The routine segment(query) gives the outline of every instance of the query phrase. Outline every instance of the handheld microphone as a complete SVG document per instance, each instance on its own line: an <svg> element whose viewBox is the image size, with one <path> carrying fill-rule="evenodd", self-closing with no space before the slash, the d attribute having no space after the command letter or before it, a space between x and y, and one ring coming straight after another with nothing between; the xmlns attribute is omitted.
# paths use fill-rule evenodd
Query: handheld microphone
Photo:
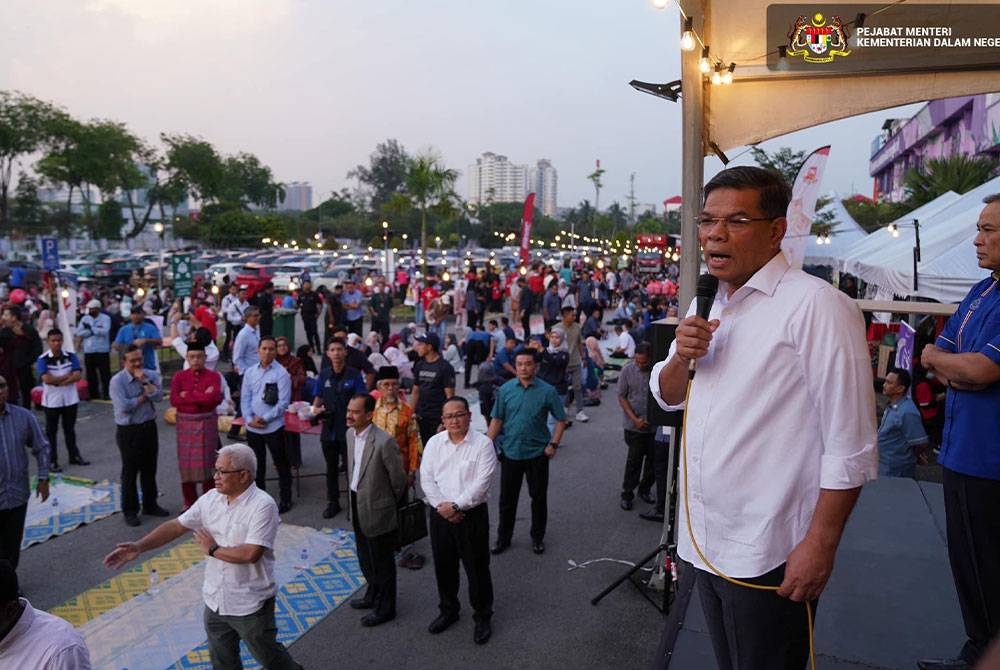
<svg viewBox="0 0 1000 670"><path fill-rule="evenodd" d="M708 320L718 289L718 278L710 274L707 273L700 275L696 287L696 312L699 317ZM693 379L697 360L692 358L689 363L689 379Z"/></svg>

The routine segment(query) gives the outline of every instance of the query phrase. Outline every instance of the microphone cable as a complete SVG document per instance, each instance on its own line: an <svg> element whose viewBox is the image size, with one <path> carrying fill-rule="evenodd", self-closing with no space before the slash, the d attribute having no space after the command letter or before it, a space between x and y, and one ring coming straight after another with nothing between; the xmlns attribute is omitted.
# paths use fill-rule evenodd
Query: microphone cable
<svg viewBox="0 0 1000 670"><path fill-rule="evenodd" d="M686 443L688 414L687 409L695 372L695 359L691 358L690 365L684 400L685 411L682 425L681 454L684 467L683 477L684 491L684 506L686 522L689 537L696 553L701 560L715 575L732 584L756 590L776 592L780 587L755 584L731 577L723 572L711 563L703 553L694 535L690 515L687 450ZM810 666L812 670L816 670L812 606L809 601L805 599L808 633Z"/></svg>

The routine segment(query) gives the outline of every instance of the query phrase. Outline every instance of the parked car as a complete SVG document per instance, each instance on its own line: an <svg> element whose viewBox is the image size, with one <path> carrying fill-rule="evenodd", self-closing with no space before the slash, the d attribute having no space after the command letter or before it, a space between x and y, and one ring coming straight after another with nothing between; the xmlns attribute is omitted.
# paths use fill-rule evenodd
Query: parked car
<svg viewBox="0 0 1000 670"><path fill-rule="evenodd" d="M15 268L19 268L24 271L23 278L24 283L29 284L29 283L40 284L44 270L38 263L22 260L0 261L0 281L9 283L11 278L12 272Z"/></svg>
<svg viewBox="0 0 1000 670"><path fill-rule="evenodd" d="M115 284L121 282L127 282L135 271L144 272L145 261L139 258L115 258L113 259L107 259L95 264L94 277L98 282Z"/></svg>
<svg viewBox="0 0 1000 670"><path fill-rule="evenodd" d="M247 286L247 296L249 300L258 292L262 289L265 284L272 281L274 266L263 265L254 263L249 263L242 267L241 273L237 275L236 284Z"/></svg>

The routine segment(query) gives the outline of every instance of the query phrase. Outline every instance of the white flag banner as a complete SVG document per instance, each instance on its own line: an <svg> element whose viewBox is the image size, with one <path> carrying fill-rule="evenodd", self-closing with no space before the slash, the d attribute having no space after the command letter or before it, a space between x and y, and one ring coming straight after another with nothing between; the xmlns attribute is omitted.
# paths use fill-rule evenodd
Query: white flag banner
<svg viewBox="0 0 1000 670"><path fill-rule="evenodd" d="M57 327L63 332L63 350L70 353L75 353L75 345L74 345L76 330L75 326L77 310L77 292L75 288L69 287L61 287L57 283L56 287L59 305L56 321Z"/></svg>
<svg viewBox="0 0 1000 670"><path fill-rule="evenodd" d="M806 244L812 241L810 231L815 215L816 203L821 191L821 183L825 167L829 154L830 146L825 146L818 149L808 156L800 168L792 188L792 196L786 215L788 224L785 237L782 243L782 248L792 267L801 268L804 260Z"/></svg>

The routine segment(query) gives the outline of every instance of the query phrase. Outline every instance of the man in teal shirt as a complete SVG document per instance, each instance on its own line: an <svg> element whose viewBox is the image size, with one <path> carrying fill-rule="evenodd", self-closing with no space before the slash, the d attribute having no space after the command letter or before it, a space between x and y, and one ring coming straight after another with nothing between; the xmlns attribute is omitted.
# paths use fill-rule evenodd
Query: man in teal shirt
<svg viewBox="0 0 1000 670"><path fill-rule="evenodd" d="M547 515L547 491L550 459L555 456L565 428L565 410L555 388L542 380L536 379L537 363L533 350L523 350L516 354L515 363L516 377L503 384L498 391L487 436L500 446L501 458L501 473L500 508L497 540L491 550L496 555L510 547L522 479L526 478L531 499L531 528L532 548L535 554L543 554ZM550 412L557 422L550 442L547 421Z"/></svg>

